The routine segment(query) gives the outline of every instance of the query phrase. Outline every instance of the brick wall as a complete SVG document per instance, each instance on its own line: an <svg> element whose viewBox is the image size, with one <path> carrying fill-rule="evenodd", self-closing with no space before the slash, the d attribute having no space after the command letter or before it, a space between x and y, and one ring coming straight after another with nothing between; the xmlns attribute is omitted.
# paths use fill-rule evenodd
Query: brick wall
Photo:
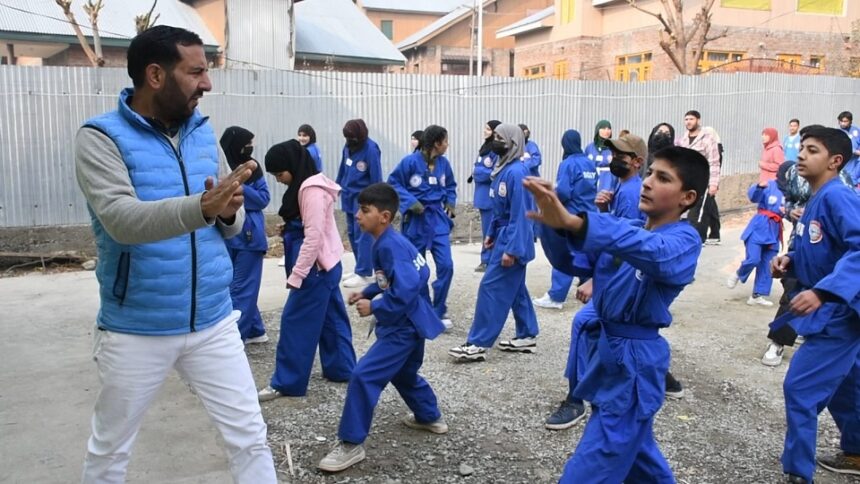
<svg viewBox="0 0 860 484"><path fill-rule="evenodd" d="M565 59L569 65L567 79L614 79L615 64L617 56L651 51L653 64L650 80L673 79L678 73L668 56L658 45L659 35L654 27L605 36L600 38L582 37L515 48L514 72L516 76L522 76L526 67L545 64L548 77L552 76L554 63ZM808 63L810 56L824 56L825 73L833 75L846 75L849 59L854 51L847 48L839 33L823 33L788 31L773 31L757 29L735 29L729 31L729 36L710 43L704 49L711 50L745 52L748 57L775 59L778 54L800 54L804 63ZM711 34L723 31L720 26L713 26Z"/></svg>
<svg viewBox="0 0 860 484"><path fill-rule="evenodd" d="M442 70L442 64L448 59L455 59L463 63L468 67L468 62L470 50L464 47L448 47L436 45L418 47L403 53L407 60L405 69L394 67L389 69L389 72L401 72L417 74L434 75L444 74ZM501 76L506 77L510 76L510 49L484 49L483 56L488 62L484 65L483 75Z"/></svg>
<svg viewBox="0 0 860 484"><path fill-rule="evenodd" d="M43 65L50 66L92 66L91 62L84 52L82 47L77 44L72 44L69 48L50 58L43 59ZM104 67L124 67L126 64L126 49L118 47L103 47L102 51L105 62Z"/></svg>

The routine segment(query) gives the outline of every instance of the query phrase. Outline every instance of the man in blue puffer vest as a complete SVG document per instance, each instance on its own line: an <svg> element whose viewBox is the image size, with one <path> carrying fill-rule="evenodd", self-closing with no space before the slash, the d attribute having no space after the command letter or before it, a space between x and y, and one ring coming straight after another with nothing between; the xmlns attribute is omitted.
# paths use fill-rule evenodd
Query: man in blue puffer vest
<svg viewBox="0 0 860 484"><path fill-rule="evenodd" d="M232 264L223 240L240 233L244 220L242 185L256 167L254 160L240 165L216 185L218 157L214 133L206 118L195 109L202 94L212 89L201 39L191 31L158 25L134 37L128 51L128 71L135 87L121 92L117 109L86 121L76 138L76 171L79 185L88 203L99 256L97 270L101 303L94 332L94 356L102 386L95 407L82 480L86 483L123 482L133 443L145 413L172 368L195 390L224 439L235 483L276 483L276 476L251 371L236 324L240 314L232 306L229 289L232 278Z"/></svg>

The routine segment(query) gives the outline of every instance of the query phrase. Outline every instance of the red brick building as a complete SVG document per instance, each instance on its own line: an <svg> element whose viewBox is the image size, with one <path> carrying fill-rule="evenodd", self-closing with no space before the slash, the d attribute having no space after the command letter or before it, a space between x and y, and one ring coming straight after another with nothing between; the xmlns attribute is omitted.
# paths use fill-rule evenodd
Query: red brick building
<svg viewBox="0 0 860 484"><path fill-rule="evenodd" d="M679 73L659 44L659 32L662 28L657 19L630 7L625 0L555 0L552 6L496 30L497 38L515 38L513 70L516 76L631 81L671 79ZM716 70L776 70L813 74L860 75L860 42L850 34L860 30L860 1L850 0L716 0L712 13L712 36L727 30L726 36L707 44L697 72ZM636 5L654 12L663 12L659 0L639 0ZM684 18L691 20L696 10L688 7Z"/></svg>

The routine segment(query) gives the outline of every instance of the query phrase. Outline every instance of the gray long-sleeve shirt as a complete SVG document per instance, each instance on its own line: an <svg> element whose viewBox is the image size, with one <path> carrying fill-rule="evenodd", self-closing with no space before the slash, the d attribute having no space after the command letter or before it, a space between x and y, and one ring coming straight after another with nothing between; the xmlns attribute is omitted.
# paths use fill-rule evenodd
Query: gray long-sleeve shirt
<svg viewBox="0 0 860 484"><path fill-rule="evenodd" d="M77 132L75 152L77 181L89 205L109 235L118 242L124 244L143 244L179 236L207 226L216 225L224 238L230 238L241 232L245 216L244 208L240 208L232 224L228 225L216 217L215 221L207 221L203 214L201 206L202 193L153 201L142 201L137 198L128 170L115 143L106 135L95 129L84 127ZM179 136L167 139L176 146Z"/></svg>

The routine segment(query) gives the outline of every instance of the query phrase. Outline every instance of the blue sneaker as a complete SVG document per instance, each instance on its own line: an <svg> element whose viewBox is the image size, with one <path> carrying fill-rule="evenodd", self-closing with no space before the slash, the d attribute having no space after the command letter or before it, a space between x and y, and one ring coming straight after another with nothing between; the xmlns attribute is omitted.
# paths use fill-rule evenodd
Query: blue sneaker
<svg viewBox="0 0 860 484"><path fill-rule="evenodd" d="M545 421L545 428L552 430L564 430L573 426L585 416L584 404L577 402L571 402L566 399L552 415Z"/></svg>

